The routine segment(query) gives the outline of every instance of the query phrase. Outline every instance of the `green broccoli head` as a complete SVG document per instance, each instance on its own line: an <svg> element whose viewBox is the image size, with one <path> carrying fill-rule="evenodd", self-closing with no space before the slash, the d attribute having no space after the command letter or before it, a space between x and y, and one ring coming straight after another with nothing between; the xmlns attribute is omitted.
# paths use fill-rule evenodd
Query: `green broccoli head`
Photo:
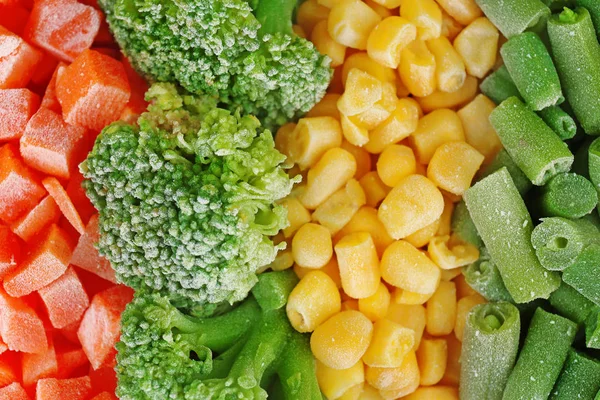
<svg viewBox="0 0 600 400"><path fill-rule="evenodd" d="M139 127L118 122L106 127L98 137L93 149L80 167L86 179L83 184L88 196L99 211L100 236L98 249L111 263L121 281L137 290L146 289L161 291L180 307L226 301L232 303L244 299L256 281L256 271L273 260L279 248L268 238L287 224L285 209L274 203L288 194L295 180L289 178L282 166L285 157L276 150L270 132L261 128L258 119L214 107L214 99L191 96L169 84L154 84L148 92L149 108L138 120Z"/></svg>
<svg viewBox="0 0 600 400"><path fill-rule="evenodd" d="M151 81L177 82L190 92L215 96L227 109L243 108L246 113L256 115L266 127L272 129L304 114L324 95L332 74L329 59L318 52L311 42L295 35L291 29L293 13L297 0L258 0L249 4L248 0L99 0L117 42L136 68Z"/></svg>

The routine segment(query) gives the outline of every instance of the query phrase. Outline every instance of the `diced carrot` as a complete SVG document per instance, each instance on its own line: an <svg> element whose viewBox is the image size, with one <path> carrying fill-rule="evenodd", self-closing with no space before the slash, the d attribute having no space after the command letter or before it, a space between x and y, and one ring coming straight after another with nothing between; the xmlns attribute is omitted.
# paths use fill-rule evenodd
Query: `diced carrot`
<svg viewBox="0 0 600 400"><path fill-rule="evenodd" d="M103 392L93 397L91 400L117 400L116 396L114 394L107 392Z"/></svg>
<svg viewBox="0 0 600 400"><path fill-rule="evenodd" d="M51 196L53 197L61 211L75 229L82 235L85 231L85 227L76 209L66 191L55 177L47 177L41 182Z"/></svg>
<svg viewBox="0 0 600 400"><path fill-rule="evenodd" d="M92 385L92 395L98 394L104 392L115 393L117 385L117 379L115 370L111 367L101 367L103 368L96 369L90 368L89 373Z"/></svg>
<svg viewBox="0 0 600 400"><path fill-rule="evenodd" d="M73 203L81 218L84 223L88 224L92 216L97 212L96 210L87 196L82 185L84 178L79 169L75 168L72 172L71 177L67 185L66 190L69 197Z"/></svg>
<svg viewBox="0 0 600 400"><path fill-rule="evenodd" d="M47 349L48 343L44 326L42 321L35 311L22 300L10 297L4 290L0 289L0 335L10 350L31 353L38 353Z"/></svg>
<svg viewBox="0 0 600 400"><path fill-rule="evenodd" d="M125 56L122 61L131 89L131 96L119 119L129 123L135 123L137 120L140 114L147 110L148 103L145 99L145 94L148 89L148 85L145 79L136 72L131 65L128 59Z"/></svg>
<svg viewBox="0 0 600 400"><path fill-rule="evenodd" d="M83 235L79 239L79 241L74 251L71 261L72 264L95 274L106 280L116 283L116 279L114 270L107 259L99 254L95 246L99 239L98 214L91 217Z"/></svg>
<svg viewBox="0 0 600 400"><path fill-rule="evenodd" d="M130 288L119 285L99 293L94 296L90 306L84 315L79 329L78 334L82 347L94 369L106 366L108 361L112 361L116 352L114 346L118 342L120 335L120 317L127 303L131 301L133 296L133 292Z"/></svg>
<svg viewBox="0 0 600 400"><path fill-rule="evenodd" d="M43 231L49 225L57 222L62 214L55 201L55 200L49 195L42 199L38 205L11 224L11 230L22 239L27 242L31 240L36 235Z"/></svg>
<svg viewBox="0 0 600 400"><path fill-rule="evenodd" d="M46 88L45 93L42 99L40 107L49 109L53 111L58 113L62 113L61 107L56 96L56 84L57 80L61 77L64 70L67 66L67 64L63 62L59 62L55 69L51 78Z"/></svg>
<svg viewBox="0 0 600 400"><path fill-rule="evenodd" d="M17 88L26 86L30 80L36 68L42 57L42 53L27 43L17 35L0 25L0 89L5 88Z"/></svg>
<svg viewBox="0 0 600 400"><path fill-rule="evenodd" d="M13 144L7 144L0 148L0 218L9 224L14 221L24 213L33 208L41 199L45 195L46 191L42 185L36 172L27 166L22 160L16 148Z"/></svg>
<svg viewBox="0 0 600 400"><path fill-rule="evenodd" d="M19 382L14 382L0 389L0 400L30 400L30 399L26 392Z"/></svg>
<svg viewBox="0 0 600 400"><path fill-rule="evenodd" d="M45 287L38 291L39 294L47 308L49 318L54 328L63 328L71 324L80 320L83 314L89 305L89 300L83 286L73 268L68 268L66 272L60 277Z"/></svg>
<svg viewBox="0 0 600 400"><path fill-rule="evenodd" d="M22 35L25 25L29 17L29 10L22 6L18 4L4 4L0 0L0 25L1 25L10 31L20 36Z"/></svg>
<svg viewBox="0 0 600 400"><path fill-rule="evenodd" d="M66 271L75 246L73 239L55 224L48 228L47 232L43 234L37 243L32 244L30 251L25 255L23 260L16 270L10 273L5 277L4 284L4 288L11 296L18 297L23 296L40 289L49 284L58 278Z"/></svg>
<svg viewBox="0 0 600 400"><path fill-rule="evenodd" d="M48 348L42 352L34 354L23 353L22 358L22 382L25 387L35 385L39 379L46 378L55 377L58 372L58 366L57 357L54 346L51 340L49 340Z"/></svg>
<svg viewBox="0 0 600 400"><path fill-rule="evenodd" d="M72 61L85 50L90 48L99 29L102 13L92 7L79 3L74 0L36 0L28 22L25 28L24 37L32 43L44 49L60 60L67 61Z"/></svg>
<svg viewBox="0 0 600 400"><path fill-rule="evenodd" d="M79 328L80 322L81 321L76 321L76 322L69 325L61 329L56 330L60 335L71 343L80 345L79 339L77 335L77 332Z"/></svg>
<svg viewBox="0 0 600 400"><path fill-rule="evenodd" d="M7 226L0 225L0 279L15 269L20 261L21 251L21 245L18 239Z"/></svg>
<svg viewBox="0 0 600 400"><path fill-rule="evenodd" d="M60 61L50 54L45 52L41 61L35 71L31 79L31 83L40 88L45 88L51 79L56 68L59 62Z"/></svg>
<svg viewBox="0 0 600 400"><path fill-rule="evenodd" d="M0 89L0 140L11 140L20 138L24 133L27 123L37 110L40 104L40 99L38 95L27 89L21 88L17 89Z"/></svg>
<svg viewBox="0 0 600 400"><path fill-rule="evenodd" d="M72 349L61 351L57 351L58 370L57 378L64 379L72 376L80 371L86 372L89 365L87 357L81 348Z"/></svg>
<svg viewBox="0 0 600 400"><path fill-rule="evenodd" d="M0 388L16 382L20 381L21 377L20 372L21 365L20 361L20 357L19 353L9 352L0 355Z"/></svg>
<svg viewBox="0 0 600 400"><path fill-rule="evenodd" d="M36 391L36 400L56 400L60 399L77 400L84 400L88 399L91 391L91 385L89 376L84 376L84 377L65 379L56 379L54 378L42 379L38 381Z"/></svg>

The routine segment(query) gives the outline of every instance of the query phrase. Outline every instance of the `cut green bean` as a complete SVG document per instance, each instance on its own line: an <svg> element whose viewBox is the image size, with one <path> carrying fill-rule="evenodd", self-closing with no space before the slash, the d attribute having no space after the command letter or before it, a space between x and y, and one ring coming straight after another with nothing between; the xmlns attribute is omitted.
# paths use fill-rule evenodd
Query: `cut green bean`
<svg viewBox="0 0 600 400"><path fill-rule="evenodd" d="M588 161L589 175L590 179L594 185L596 190L600 193L600 138L593 141L589 146L588 153Z"/></svg>
<svg viewBox="0 0 600 400"><path fill-rule="evenodd" d="M590 314L587 319L585 323L585 328L586 346L589 348L600 349L600 308L596 307Z"/></svg>
<svg viewBox="0 0 600 400"><path fill-rule="evenodd" d="M451 222L451 230L456 237L464 242L470 243L476 247L481 247L483 243L472 220L465 203L462 200L457 203L454 209Z"/></svg>
<svg viewBox="0 0 600 400"><path fill-rule="evenodd" d="M515 362L519 346L520 332L520 320L518 308L511 304L506 302L482 304L475 306L468 315L463 335L461 361L460 400L501 400L506 382Z"/></svg>
<svg viewBox="0 0 600 400"><path fill-rule="evenodd" d="M519 34L530 28L531 28L544 21L550 15L550 9L539 0L476 0L476 2L488 18L502 33L506 38L510 38L515 35Z"/></svg>
<svg viewBox="0 0 600 400"><path fill-rule="evenodd" d="M501 48L501 55L513 81L528 106L537 111L562 103L564 99L559 78L551 57L539 36L532 32L524 32L510 38Z"/></svg>
<svg viewBox="0 0 600 400"><path fill-rule="evenodd" d="M569 171L574 159L568 148L544 121L517 98L511 97L499 105L490 115L490 122L495 129L504 147L514 161L531 181L535 185L541 186L557 174Z"/></svg>
<svg viewBox="0 0 600 400"><path fill-rule="evenodd" d="M553 308L561 315L575 322L579 325L583 325L589 316L589 315L598 307L566 283L562 282L560 287L550 295L549 301Z"/></svg>
<svg viewBox="0 0 600 400"><path fill-rule="evenodd" d="M525 195L533 185L529 179L515 163L506 150L504 149L499 152L491 163L485 168L480 177L483 178L497 171L503 167L506 167L511 176L512 179L520 194Z"/></svg>
<svg viewBox="0 0 600 400"><path fill-rule="evenodd" d="M482 247L480 250L480 257L478 261L469 265L463 270L463 274L467 283L477 292L490 301L500 301L515 302L506 288L499 271L497 267L492 261L486 248Z"/></svg>
<svg viewBox="0 0 600 400"><path fill-rule="evenodd" d="M485 78L480 85L480 90L488 97L497 104L498 104L511 97L516 97L521 98L519 91L512 79L505 65L503 65Z"/></svg>
<svg viewBox="0 0 600 400"><path fill-rule="evenodd" d="M576 6L586 8L590 14L597 33L600 37L600 2L597 0L575 0Z"/></svg>
<svg viewBox="0 0 600 400"><path fill-rule="evenodd" d="M566 7L563 12L550 18L548 22L548 30L554 61L560 77L565 96L572 107L579 122L587 134L595 135L600 134L600 48L589 12L584 8L578 8L574 11Z"/></svg>
<svg viewBox="0 0 600 400"><path fill-rule="evenodd" d="M560 277L556 273L545 270L540 263L531 242L531 235L533 228L532 221L524 202L505 167L481 180L465 192L464 199L474 223L493 261L499 270L505 285L514 300L518 303L526 303L538 298L546 299L560 286Z"/></svg>
<svg viewBox="0 0 600 400"><path fill-rule="evenodd" d="M577 325L573 322L560 316L547 312L539 307L535 312L530 324L524 344L514 368L508 380L502 400L518 400L547 399L551 392L559 376L577 331Z"/></svg>
<svg viewBox="0 0 600 400"><path fill-rule="evenodd" d="M577 125L573 118L559 106L555 105L544 109L538 112L538 114L544 121L559 137L563 141L573 138L577 132Z"/></svg>
<svg viewBox="0 0 600 400"><path fill-rule="evenodd" d="M595 396L600 389L600 362L597 360L584 354L571 349L568 354L566 362L549 399L552 400L593 400Z"/></svg>
<svg viewBox="0 0 600 400"><path fill-rule="evenodd" d="M590 213L594 210L598 203L598 195L594 186L591 182L582 176L574 173L566 173L555 176L542 188L539 200L541 215L548 217L561 217L573 219L578 219Z"/></svg>
<svg viewBox="0 0 600 400"><path fill-rule="evenodd" d="M564 270L563 275L563 280L575 289L581 294L596 304L600 306L600 245L594 243L585 248L578 256L574 263Z"/></svg>

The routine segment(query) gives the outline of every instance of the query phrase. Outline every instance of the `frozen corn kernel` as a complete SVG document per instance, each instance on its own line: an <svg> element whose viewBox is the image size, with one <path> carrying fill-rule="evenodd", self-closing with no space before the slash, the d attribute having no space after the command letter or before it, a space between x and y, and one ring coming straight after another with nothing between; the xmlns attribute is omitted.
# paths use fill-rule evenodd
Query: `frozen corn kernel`
<svg viewBox="0 0 600 400"><path fill-rule="evenodd" d="M396 107L389 117L376 128L370 132L369 138L369 142L365 145L365 149L371 153L377 154L382 152L388 145L397 143L406 138L416 130L419 118L420 107L416 101L410 98L401 98L396 103Z"/></svg>
<svg viewBox="0 0 600 400"><path fill-rule="evenodd" d="M401 51L409 44L416 39L417 33L416 26L404 18L396 16L392 16L384 19L371 31L367 43L367 52L370 57L381 64L385 66L393 69L397 68L400 62Z"/></svg>
<svg viewBox="0 0 600 400"><path fill-rule="evenodd" d="M302 267L316 269L325 266L331 258L333 253L331 235L327 228L317 224L311 223L307 223L298 229L292 240L292 252L295 262Z"/></svg>
<svg viewBox="0 0 600 400"><path fill-rule="evenodd" d="M444 236L437 236L430 241L428 247L428 253L431 259L442 269L447 270L458 268L468 265L478 260L479 256L479 251L476 247L469 243L461 242L454 243L450 240L450 236L446 235Z"/></svg>
<svg viewBox="0 0 600 400"><path fill-rule="evenodd" d="M337 369L347 369L358 363L366 351L371 341L373 326L370 320L360 312L352 310L347 311L343 311L333 316L315 329L311 337L310 343L312 352L316 359L330 368Z"/></svg>
<svg viewBox="0 0 600 400"><path fill-rule="evenodd" d="M345 140L351 144L356 146L361 147L368 142L369 138L369 131L364 127L360 125L355 121L353 117L349 117L343 114L342 114L340 118L341 126L343 135Z"/></svg>
<svg viewBox="0 0 600 400"><path fill-rule="evenodd" d="M328 31L332 38L339 43L348 47L364 50L367 46L367 40L370 33L376 25L380 22L381 18L375 11L363 2L359 0L343 0L333 6L329 15L328 22Z"/></svg>
<svg viewBox="0 0 600 400"><path fill-rule="evenodd" d="M335 245L335 252L337 257L340 273L343 291L354 299L366 298L375 294L380 284L380 278L379 261L374 243L370 234L366 232L359 232L346 235Z"/></svg>
<svg viewBox="0 0 600 400"><path fill-rule="evenodd" d="M299 200L295 197L288 196L288 197L282 200L281 205L286 208L287 212L287 217L289 224L286 228L283 229L283 233L285 238L291 238L298 229L311 220L311 216L308 210L303 206Z"/></svg>
<svg viewBox="0 0 600 400"><path fill-rule="evenodd" d="M386 8L391 10L397 8L402 4L402 0L372 0L375 2L385 7Z"/></svg>
<svg viewBox="0 0 600 400"><path fill-rule="evenodd" d="M361 147L356 146L352 144L345 139L342 143L341 148L351 153L354 157L356 161L357 165L356 174L355 172L354 178L358 180L360 179L371 170L372 163L371 161L371 157L367 150Z"/></svg>
<svg viewBox="0 0 600 400"><path fill-rule="evenodd" d="M372 207L377 207L378 205L387 195L390 192L391 188L385 185L381 179L376 171L371 171L363 176L360 181L361 186L364 190L366 197L366 204Z"/></svg>
<svg viewBox="0 0 600 400"><path fill-rule="evenodd" d="M469 188L474 177L484 160L484 156L466 142L458 141L460 142L448 142L444 143L437 148L431 159L427 169L427 177L440 188L450 193L460 196Z"/></svg>
<svg viewBox="0 0 600 400"><path fill-rule="evenodd" d="M339 269L336 258L332 256L331 260L323 267L316 270L321 271L328 275L334 282L339 290L341 287L341 280L340 276ZM300 267L300 266L294 263L293 269L300 280L310 272L316 269Z"/></svg>
<svg viewBox="0 0 600 400"><path fill-rule="evenodd" d="M381 18L387 18L393 15L393 10L390 9L372 0L364 0L366 4L376 12L378 13Z"/></svg>
<svg viewBox="0 0 600 400"><path fill-rule="evenodd" d="M435 236L440 223L440 218L432 223L409 235L404 238L404 240L418 248L422 247L428 244L433 237Z"/></svg>
<svg viewBox="0 0 600 400"><path fill-rule="evenodd" d="M475 0L437 0L438 3L442 8L446 12L459 23L463 25L468 25L483 14Z"/></svg>
<svg viewBox="0 0 600 400"><path fill-rule="evenodd" d="M372 321L376 321L382 318L387 314L391 297L388 289L384 283L380 282L378 287L375 293L368 297L359 299L358 302L359 310Z"/></svg>
<svg viewBox="0 0 600 400"><path fill-rule="evenodd" d="M421 164L429 164L434 154L438 147L447 142L464 141L464 132L461 120L453 110L443 108L433 111L420 119L416 130L409 138L410 145L416 153L417 159Z"/></svg>
<svg viewBox="0 0 600 400"><path fill-rule="evenodd" d="M388 283L396 287L420 294L430 294L435 292L440 282L440 269L422 252L407 242L400 240L391 244L385 251L381 260L380 266L382 278Z"/></svg>
<svg viewBox="0 0 600 400"><path fill-rule="evenodd" d="M315 210L312 215L312 219L328 229L333 236L346 225L360 208L367 203L364 191L360 184L354 179L350 179L344 188L340 189L332 195Z"/></svg>
<svg viewBox="0 0 600 400"><path fill-rule="evenodd" d="M368 206L363 206L352 218L348 224L336 235L335 240L337 242L342 238L350 233L365 232L370 234L374 242L378 255L382 255L385 250L393 241L393 240L386 231L385 228L377 216L377 211L375 208Z"/></svg>
<svg viewBox="0 0 600 400"><path fill-rule="evenodd" d="M391 303L386 318L401 325L414 331L415 335L415 344L413 348L416 351L420 345L426 324L426 308L422 305L411 305Z"/></svg>
<svg viewBox="0 0 600 400"><path fill-rule="evenodd" d="M419 40L427 40L436 38L441 35L442 21L442 14L441 10L434 0L403 0L400 11L400 15L414 24L417 28L417 36Z"/></svg>
<svg viewBox="0 0 600 400"><path fill-rule="evenodd" d="M402 50L400 62L398 70L403 83L413 96L423 97L432 94L435 90L437 86L435 57L429 50L423 40L415 40Z"/></svg>
<svg viewBox="0 0 600 400"><path fill-rule="evenodd" d="M454 92L462 87L466 78L466 69L462 59L449 40L445 37L441 37L427 41L427 47L434 56L436 64L436 70L437 90L444 92Z"/></svg>
<svg viewBox="0 0 600 400"><path fill-rule="evenodd" d="M486 17L481 17L476 19L461 31L455 39L454 46L463 59L469 74L478 78L484 78L494 65L496 61L498 47L499 33L495 26Z"/></svg>
<svg viewBox="0 0 600 400"><path fill-rule="evenodd" d="M318 326L332 316L341 311L341 301L339 292L334 281L325 273L318 270L314 270L305 275L290 293L286 307L288 318L292 326L299 332L311 332Z"/></svg>
<svg viewBox="0 0 600 400"><path fill-rule="evenodd" d="M401 180L390 192L383 201L380 206L378 212L378 216L390 236L395 239L401 239L425 227L440 218L444 207L444 201L441 193L430 180L420 175L409 175Z"/></svg>
<svg viewBox="0 0 600 400"><path fill-rule="evenodd" d="M380 390L384 390L388 391L401 389L411 383L414 378L419 379L419 367L417 363L416 355L414 351L409 351L407 355L404 358L400 366L394 368L366 367L366 381L372 386Z"/></svg>
<svg viewBox="0 0 600 400"><path fill-rule="evenodd" d="M437 289L433 295L428 301L426 305L427 320L426 329L427 333L433 336L441 336L450 334L454 329L456 317L456 287L454 282L441 281Z"/></svg>
<svg viewBox="0 0 600 400"><path fill-rule="evenodd" d="M290 268L294 265L294 261L292 253L290 249L286 249L282 251L279 251L275 258L268 266L271 270L276 271L282 271Z"/></svg>
<svg viewBox="0 0 600 400"><path fill-rule="evenodd" d="M359 400L384 400L382 396L380 394L378 390L367 384L365 384L363 388L363 391L358 399Z"/></svg>
<svg viewBox="0 0 600 400"><path fill-rule="evenodd" d="M459 268L454 268L456 269L446 270L442 270L441 273L441 280L444 281L451 281L453 280L458 276L462 274L462 270Z"/></svg>
<svg viewBox="0 0 600 400"><path fill-rule="evenodd" d="M479 304L486 303L486 299L479 294L480 293L476 293L462 298L457 302L456 313L456 319L454 329L454 333L457 339L462 342L464 330L466 322L468 315L472 308Z"/></svg>
<svg viewBox="0 0 600 400"><path fill-rule="evenodd" d="M342 142L342 132L340 124L334 117L324 116L323 117L303 118L299 120L291 136L290 143L288 144L289 154L292 160L303 170L312 166L320 159L327 150L340 146Z"/></svg>
<svg viewBox="0 0 600 400"><path fill-rule="evenodd" d="M413 330L407 328L387 319L380 319L374 323L372 340L369 347L363 357L363 361L370 367L391 368L396 368L401 366L404 359L414 347L415 334Z"/></svg>
<svg viewBox="0 0 600 400"><path fill-rule="evenodd" d="M461 272L454 280L456 286L457 292L457 298L460 299L477 293L466 281L466 280L463 274Z"/></svg>
<svg viewBox="0 0 600 400"><path fill-rule="evenodd" d="M416 170L416 159L411 148L407 146L394 144L386 146L386 147L379 157L377 163L377 173L384 184L390 187L395 187L401 180L410 175L415 174Z"/></svg>
<svg viewBox="0 0 600 400"><path fill-rule="evenodd" d="M339 111L337 107L337 101L339 100L340 94L331 93L327 93L306 115L307 118L319 117L323 117L328 116L334 118L339 121L340 115Z"/></svg>
<svg viewBox="0 0 600 400"><path fill-rule="evenodd" d="M418 363L420 371L420 384L424 386L429 386L437 384L442 378L445 372L447 363L448 349L446 340L442 339L424 339L416 353Z"/></svg>
<svg viewBox="0 0 600 400"><path fill-rule="evenodd" d="M468 75L462 87L454 92L450 93L439 91L437 91L428 96L415 98L424 112L428 113L432 111L444 108L460 108L472 100L477 94L479 90L477 78Z"/></svg>
<svg viewBox="0 0 600 400"><path fill-rule="evenodd" d="M480 94L468 104L459 110L457 113L463 124L466 141L485 157L485 163L491 162L498 152L503 148L495 130L489 121L489 116L496 106L494 102L483 94Z"/></svg>
<svg viewBox="0 0 600 400"><path fill-rule="evenodd" d="M416 305L425 304L434 293L428 294L423 294L409 291L399 288L395 288L395 289L392 295L392 302L399 304Z"/></svg>
<svg viewBox="0 0 600 400"><path fill-rule="evenodd" d="M283 125L277 130L277 134L275 136L275 148L282 154L288 157L290 156L289 150L293 132L296 127L296 124L292 122L287 122L289 123Z"/></svg>
<svg viewBox="0 0 600 400"><path fill-rule="evenodd" d="M440 384L445 385L458 386L459 382L460 372L461 367L460 360L462 345L460 341L458 341L454 335L448 335L443 338L447 341L448 349L448 355L446 371L445 370L444 376L440 382Z"/></svg>
<svg viewBox="0 0 600 400"><path fill-rule="evenodd" d="M442 9L442 36L447 37L452 42L458 34L463 30L463 26Z"/></svg>
<svg viewBox="0 0 600 400"><path fill-rule="evenodd" d="M356 115L369 109L382 98L383 90L382 81L362 70L356 68L349 71L347 79L344 93L338 101L338 108L341 113L347 116L351 116Z"/></svg>
<svg viewBox="0 0 600 400"><path fill-rule="evenodd" d="M297 24L301 27L307 36L310 36L313 29L320 21L327 20L330 13L330 9L321 5L315 0L307 0L302 2L298 8L296 15Z"/></svg>
<svg viewBox="0 0 600 400"><path fill-rule="evenodd" d="M342 82L345 86L350 71L355 68L365 72L376 78L382 82L396 83L396 74L394 70L384 66L369 57L367 53L363 52L358 52L347 57L342 68L342 72L341 76Z"/></svg>
<svg viewBox="0 0 600 400"><path fill-rule="evenodd" d="M364 384L365 383L361 383L361 384L356 385L347 390L338 400L358 400L363 390Z"/></svg>
<svg viewBox="0 0 600 400"><path fill-rule="evenodd" d="M389 400L404 399L409 395L415 392L419 387L419 375L415 375L411 377L411 381L407 385L400 389L394 390L381 390L380 393L381 397L385 400Z"/></svg>
<svg viewBox="0 0 600 400"><path fill-rule="evenodd" d="M329 35L328 28L328 24L327 20L320 20L314 27L311 34L311 40L319 52L328 56L331 60L331 66L334 68L343 64L344 62L346 50L346 46L337 42Z"/></svg>
<svg viewBox="0 0 600 400"><path fill-rule="evenodd" d="M368 130L374 129L387 119L396 107L398 99L396 93L396 87L393 83L387 82L382 82L382 98L367 110L360 113L351 118L360 126Z"/></svg>
<svg viewBox="0 0 600 400"><path fill-rule="evenodd" d="M320 389L327 398L327 399L334 400L341 398L346 392L357 385L361 384L365 381L364 366L363 361L358 360L358 362L349 368L345 369L333 369L318 361L316 364L316 374Z"/></svg>
<svg viewBox="0 0 600 400"><path fill-rule="evenodd" d="M449 235L451 230L451 222L454 209L454 202L448 196L444 196L444 209L441 217L440 218L438 229L435 236L440 236Z"/></svg>

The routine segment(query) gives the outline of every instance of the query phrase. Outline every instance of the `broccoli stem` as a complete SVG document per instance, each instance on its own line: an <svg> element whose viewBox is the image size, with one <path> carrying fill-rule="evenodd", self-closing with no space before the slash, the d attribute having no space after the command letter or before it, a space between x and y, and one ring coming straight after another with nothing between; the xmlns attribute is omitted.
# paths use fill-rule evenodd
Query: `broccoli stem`
<svg viewBox="0 0 600 400"><path fill-rule="evenodd" d="M256 7L254 7L254 15L261 25L259 32L261 37L267 34L272 34L281 33L289 35L293 35L292 24L292 19L294 10L297 4L297 0L258 0Z"/></svg>
<svg viewBox="0 0 600 400"><path fill-rule="evenodd" d="M310 347L309 341L309 337L294 331L286 346L285 353L278 365L277 372L281 386L280 388L284 399L322 400L322 396L316 376L315 363Z"/></svg>

